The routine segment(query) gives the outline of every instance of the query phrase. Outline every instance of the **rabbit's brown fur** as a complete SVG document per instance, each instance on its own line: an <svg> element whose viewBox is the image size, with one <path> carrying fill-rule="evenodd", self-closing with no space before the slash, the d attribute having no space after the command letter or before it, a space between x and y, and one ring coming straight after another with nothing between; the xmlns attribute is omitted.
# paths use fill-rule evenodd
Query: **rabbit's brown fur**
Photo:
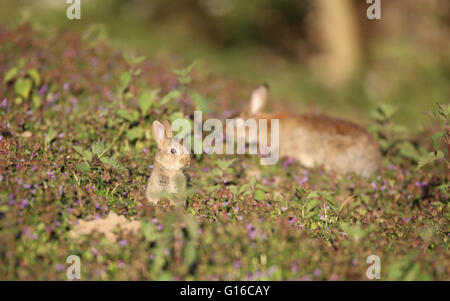
<svg viewBox="0 0 450 301"><path fill-rule="evenodd" d="M270 119L279 119L279 157L293 157L306 167L310 168L320 166L326 170L344 174L353 172L366 177L377 171L381 165L381 151L375 139L363 128L351 122L319 114L303 114L299 115L285 112L273 114L259 113L265 103L268 93L268 86L264 85L254 90L250 105L250 113L245 114L242 118L268 119L268 136L266 140L270 141Z"/></svg>
<svg viewBox="0 0 450 301"><path fill-rule="evenodd" d="M173 139L171 126L169 122L165 120L164 125L158 121L154 121L152 125L153 135L157 143L158 149L155 156L154 168L148 182L146 192L146 196L149 202L155 204L159 201L159 194L163 192L174 193L178 193L185 189L186 185L186 180L181 168L188 166L190 162L190 156L186 148L177 141Z"/></svg>

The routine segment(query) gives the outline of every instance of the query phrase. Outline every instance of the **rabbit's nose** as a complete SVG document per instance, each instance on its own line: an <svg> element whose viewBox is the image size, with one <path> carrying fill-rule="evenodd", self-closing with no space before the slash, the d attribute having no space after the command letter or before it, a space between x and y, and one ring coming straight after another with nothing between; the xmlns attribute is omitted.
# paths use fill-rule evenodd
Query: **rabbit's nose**
<svg viewBox="0 0 450 301"><path fill-rule="evenodd" d="M180 164L184 166L189 165L190 161L189 157L184 158L180 159Z"/></svg>

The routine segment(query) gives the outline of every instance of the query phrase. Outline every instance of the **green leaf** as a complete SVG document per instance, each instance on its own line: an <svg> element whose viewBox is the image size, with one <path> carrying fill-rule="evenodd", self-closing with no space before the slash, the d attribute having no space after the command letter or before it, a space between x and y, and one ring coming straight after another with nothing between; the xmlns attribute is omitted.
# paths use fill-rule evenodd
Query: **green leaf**
<svg viewBox="0 0 450 301"><path fill-rule="evenodd" d="M307 212L311 211L313 209L317 206L318 202L319 201L315 199L312 199L308 200L306 204L306 208L305 208Z"/></svg>
<svg viewBox="0 0 450 301"><path fill-rule="evenodd" d="M171 114L168 118L170 122L172 122L178 119L182 119L184 118L184 114L181 112L175 112Z"/></svg>
<svg viewBox="0 0 450 301"><path fill-rule="evenodd" d="M444 158L444 153L441 151L435 151L429 153L420 160L419 160L417 168L417 171L426 165L430 164L439 159Z"/></svg>
<svg viewBox="0 0 450 301"><path fill-rule="evenodd" d="M256 190L254 194L254 196L255 200L260 201L262 201L266 200L266 196L264 191L260 190Z"/></svg>
<svg viewBox="0 0 450 301"><path fill-rule="evenodd" d="M48 133L45 136L45 143L48 145L56 138L57 134L57 132L53 129L49 129Z"/></svg>
<svg viewBox="0 0 450 301"><path fill-rule="evenodd" d="M86 175L90 172L91 169L89 164L86 162L83 162L76 164L75 167L76 170L81 172Z"/></svg>
<svg viewBox="0 0 450 301"><path fill-rule="evenodd" d="M218 167L222 170L224 170L228 168L235 160L236 159L232 159L230 160L218 160L216 163Z"/></svg>
<svg viewBox="0 0 450 301"><path fill-rule="evenodd" d="M145 116L148 110L154 102L158 95L160 91L160 89L153 89L155 90L145 91L140 93L137 98L137 102L142 113Z"/></svg>
<svg viewBox="0 0 450 301"><path fill-rule="evenodd" d="M411 160L416 161L420 160L420 156L421 157L419 153L416 149L411 143L406 141L407 142L403 142L398 145L400 155Z"/></svg>
<svg viewBox="0 0 450 301"><path fill-rule="evenodd" d="M383 114L387 119L389 119L397 112L398 108L398 106L385 103L379 103L378 106L378 108Z"/></svg>
<svg viewBox="0 0 450 301"><path fill-rule="evenodd" d="M261 190L265 192L270 192L270 191L269 187L264 186L260 184L256 184L255 186L256 188Z"/></svg>
<svg viewBox="0 0 450 301"><path fill-rule="evenodd" d="M103 141L99 140L101 141L98 141L92 145L92 153L98 155L96 156L101 157L106 149L109 147L105 145Z"/></svg>
<svg viewBox="0 0 450 301"><path fill-rule="evenodd" d="M90 150L86 150L84 149L80 146L73 146L73 148L79 155L83 157L83 159L90 161L92 160L92 152Z"/></svg>
<svg viewBox="0 0 450 301"><path fill-rule="evenodd" d="M145 133L144 129L143 129L139 127L134 127L127 132L126 136L128 140L132 141L138 139L140 139L144 137Z"/></svg>
<svg viewBox="0 0 450 301"><path fill-rule="evenodd" d="M189 74L191 71L195 63L194 61L193 63L186 67L182 69L176 69L172 71L176 74L176 75L180 84L183 86L187 86L191 81L192 80Z"/></svg>
<svg viewBox="0 0 450 301"><path fill-rule="evenodd" d="M444 133L442 132L436 132L436 133L432 135L433 146L435 150L439 149L439 144L441 140L444 136Z"/></svg>
<svg viewBox="0 0 450 301"><path fill-rule="evenodd" d="M127 89L131 81L132 76L131 76L130 72L125 72L121 74L120 79L120 87L119 92L122 93Z"/></svg>
<svg viewBox="0 0 450 301"><path fill-rule="evenodd" d="M126 170L118 161L117 159L108 157L106 156L102 156L100 159L100 161L104 164L109 165L115 168L122 170Z"/></svg>
<svg viewBox="0 0 450 301"><path fill-rule="evenodd" d="M16 67L14 67L12 68L6 72L5 77L4 75L3 83L6 83L10 81L16 77L19 72L19 69Z"/></svg>
<svg viewBox="0 0 450 301"><path fill-rule="evenodd" d="M41 83L41 78L39 73L36 69L32 68L33 69L29 69L27 73L33 80L36 86L39 87Z"/></svg>
<svg viewBox="0 0 450 301"><path fill-rule="evenodd" d="M344 231L348 236L350 238L356 241L358 241L365 236L366 236L367 232L362 229L361 229L359 225L352 225L348 223L342 222L339 225L342 231Z"/></svg>
<svg viewBox="0 0 450 301"><path fill-rule="evenodd" d="M32 98L32 102L33 108L39 108L41 105L41 100L39 96L34 94L33 94Z"/></svg>
<svg viewBox="0 0 450 301"><path fill-rule="evenodd" d="M120 109L117 111L117 115L122 118L130 122L131 123L137 122L139 119L139 114L137 111L131 110Z"/></svg>
<svg viewBox="0 0 450 301"><path fill-rule="evenodd" d="M178 90L173 90L169 92L159 101L158 105L161 106L162 106L173 100L178 98L181 96L181 92Z"/></svg>
<svg viewBox="0 0 450 301"><path fill-rule="evenodd" d="M124 53L123 57L130 66L134 66L141 63L142 62L146 59L146 56L141 56L137 57L133 52L126 52L128 53Z"/></svg>
<svg viewBox="0 0 450 301"><path fill-rule="evenodd" d="M238 195L242 194L243 192L251 190L250 189L250 185L251 184L247 183L245 184L244 184L240 187L238 191Z"/></svg>
<svg viewBox="0 0 450 301"><path fill-rule="evenodd" d="M190 95L193 100L194 104L196 109L199 110L203 111L205 113L210 113L210 103L214 101L213 100L212 98L205 97L195 92L192 92Z"/></svg>
<svg viewBox="0 0 450 301"><path fill-rule="evenodd" d="M32 83L31 79L27 78L20 78L15 82L14 89L15 93L20 96L25 100L27 100L30 94L30 92L32 87Z"/></svg>

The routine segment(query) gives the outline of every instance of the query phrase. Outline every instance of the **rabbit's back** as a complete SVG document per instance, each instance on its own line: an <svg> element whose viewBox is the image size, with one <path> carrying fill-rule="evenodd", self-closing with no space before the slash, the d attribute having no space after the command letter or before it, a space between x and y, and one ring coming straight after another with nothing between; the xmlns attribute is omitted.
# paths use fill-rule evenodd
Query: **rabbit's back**
<svg viewBox="0 0 450 301"><path fill-rule="evenodd" d="M348 121L317 114L312 114L294 115L287 113L282 113L270 117L279 119L280 123L280 156L294 157L307 167L315 167L322 166L327 170L331 170L341 174L352 172L365 176L368 176L380 168L381 164L381 153L378 145L374 138L365 130L361 127Z"/></svg>

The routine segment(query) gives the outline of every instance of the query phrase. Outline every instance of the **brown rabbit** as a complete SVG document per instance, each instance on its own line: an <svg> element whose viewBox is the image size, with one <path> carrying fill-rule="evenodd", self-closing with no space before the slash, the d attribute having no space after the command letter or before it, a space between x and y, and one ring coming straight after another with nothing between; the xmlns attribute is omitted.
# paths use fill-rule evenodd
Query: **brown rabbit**
<svg viewBox="0 0 450 301"><path fill-rule="evenodd" d="M361 127L348 121L317 114L306 114L296 115L292 113L284 112L273 114L262 114L261 110L265 104L269 91L268 85L261 85L253 91L248 112L243 113L240 117L245 120L251 118L258 119L268 119L267 141L270 141L270 119L279 119L279 157L291 157L298 160L303 165L309 168L321 166L328 171L333 171L339 174L344 174L353 172L362 176L367 177L379 169L381 165L381 151L375 139Z"/></svg>
<svg viewBox="0 0 450 301"><path fill-rule="evenodd" d="M146 196L149 202L155 204L159 201L159 194L163 192L176 193L183 191L186 186L186 179L181 169L189 165L190 161L190 156L188 150L179 142L173 139L172 129L170 123L166 120L163 125L158 121L154 121L152 125L153 135L157 143L158 149L155 156L154 168L150 177L149 180L146 191Z"/></svg>

